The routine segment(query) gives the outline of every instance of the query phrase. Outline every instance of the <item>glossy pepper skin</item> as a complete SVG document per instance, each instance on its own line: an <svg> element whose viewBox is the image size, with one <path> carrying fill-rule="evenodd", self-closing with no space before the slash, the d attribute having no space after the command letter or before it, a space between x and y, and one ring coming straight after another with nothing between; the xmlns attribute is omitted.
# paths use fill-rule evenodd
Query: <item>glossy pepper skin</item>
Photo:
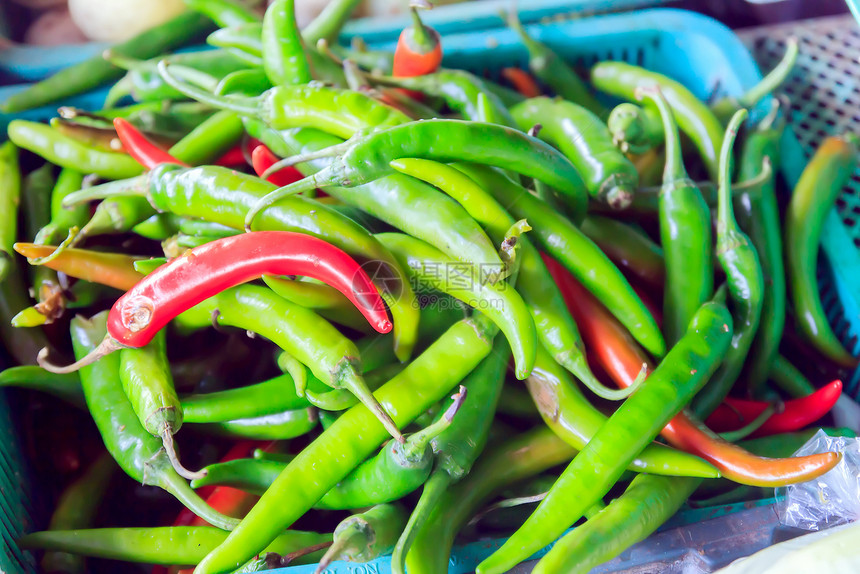
<svg viewBox="0 0 860 574"><path fill-rule="evenodd" d="M623 403L575 458L524 525L498 550L477 567L478 574L504 572L560 536L588 508L608 491L644 446L655 438L666 423L677 414L717 368L730 343L732 328L731 317L724 305L706 302L695 315L688 331L670 351L641 388ZM541 562L551 564L554 559L552 550Z"/></svg>
<svg viewBox="0 0 860 574"><path fill-rule="evenodd" d="M829 137L823 141L803 172L798 182L786 211L784 223L785 259L790 288L789 292L799 329L804 339L825 356L842 367L855 368L859 359L850 355L842 345L830 326L821 301L816 278L819 245L824 222L834 205L837 197L857 166L858 139L852 135L838 137Z"/></svg>
<svg viewBox="0 0 860 574"><path fill-rule="evenodd" d="M148 564L183 565L193 565L200 561L206 554L225 540L228 533L223 530L208 526L169 526L149 528L108 528L37 532L24 536L18 541L22 548L66 551L88 556ZM331 535L299 531L288 531L279 535L265 550L284 554L322 542L331 541Z"/></svg>
<svg viewBox="0 0 860 574"><path fill-rule="evenodd" d="M141 166L126 154L101 151L84 145L44 124L22 120L13 120L8 127L8 135L11 141L23 148L38 154L49 161L62 167L75 169L88 173L94 173L109 179L120 179L136 176L142 172Z"/></svg>
<svg viewBox="0 0 860 574"><path fill-rule="evenodd" d="M571 161L585 182L590 197L606 203L613 209L625 209L632 201L632 196L638 186L639 176L635 166L613 143L611 134L599 117L584 107L568 101L541 97L528 100L512 108L511 112L521 129L527 130L536 125L542 126L537 136L561 150Z"/></svg>
<svg viewBox="0 0 860 574"><path fill-rule="evenodd" d="M228 530L239 522L209 508L203 500L192 491L187 482L176 473L162 450L161 441L147 432L141 425L122 387L119 377L119 356L115 354L104 357L94 364L81 369L81 380L88 408L98 428L107 449L125 473L140 483L158 486L170 492L191 510L205 518L212 524ZM78 317L72 320L71 330L76 356L82 357L93 350L106 333L107 314L103 312L88 320Z"/></svg>
<svg viewBox="0 0 860 574"><path fill-rule="evenodd" d="M684 167L675 115L662 91L642 91L638 95L657 106L662 116L666 138L665 154L666 160L663 182L659 201L660 232L666 268L666 281L663 306L663 330L667 344L672 345L681 337L695 312L713 293L712 235L711 231L710 212L697 186L690 180ZM722 127L720 135L718 143L722 141Z"/></svg>
<svg viewBox="0 0 860 574"><path fill-rule="evenodd" d="M536 428L531 431L502 440L491 446L477 461L471 472L462 481L445 492L431 514L428 521L418 534L407 557L407 569L410 574L447 574L451 550L456 535L476 513L506 486L531 478L553 467L568 461L575 455L576 451L559 438L549 428Z"/></svg>
<svg viewBox="0 0 860 574"><path fill-rule="evenodd" d="M295 85L306 84L312 80L311 72L305 52L303 40L297 25L295 11L295 0L277 0L269 5L264 16L262 30L263 56L263 67L269 79L273 85Z"/></svg>
<svg viewBox="0 0 860 574"><path fill-rule="evenodd" d="M580 335L559 291L535 247L527 236L521 236L517 242L519 268L517 276L517 288L532 315L539 340L557 362L573 373L590 389L601 397L611 400L626 398L627 394L619 394L605 388L591 372L585 357ZM411 158L392 162L392 166L402 173L432 184L460 203L464 208L487 232L494 244L501 245L507 232L516 222L502 205L497 201L474 180L455 167L427 160Z"/></svg>
<svg viewBox="0 0 860 574"><path fill-rule="evenodd" d="M555 257L605 303L644 347L657 357L665 354L666 346L662 335L653 317L633 290L628 281L608 257L569 220L561 215L550 205L533 196L530 192L498 172L478 166L457 166L474 179L515 217L527 220L533 228L532 234L544 250Z"/></svg>
<svg viewBox="0 0 860 574"><path fill-rule="evenodd" d="M740 228L734 216L730 167L734 141L741 124L747 115L746 110L740 110L733 117L728 127L720 157L719 201L718 206L716 255L726 275L726 284L735 327L731 346L723 363L703 389L697 394L692 403L692 409L702 420L715 409L728 394L740 374L759 325L763 299L764 283L763 275L757 252L750 239Z"/></svg>
<svg viewBox="0 0 860 574"><path fill-rule="evenodd" d="M636 99L635 93L637 88L645 88L658 87L665 97L681 130L690 137L697 148L707 168L710 178L715 182L718 178L718 156L723 136L723 126L710 109L680 83L665 76L625 62L607 61L596 64L591 71L591 81L595 88L606 93L632 101ZM654 100L649 100L648 105L653 108L656 104ZM672 131L664 128L664 132L668 134Z"/></svg>
<svg viewBox="0 0 860 574"><path fill-rule="evenodd" d="M393 59L393 75L397 77L408 77L421 76L435 72L441 64L443 53L441 39L438 33L434 29L423 24L414 6L411 10L413 25L404 29L399 36Z"/></svg>
<svg viewBox="0 0 860 574"><path fill-rule="evenodd" d="M742 484L773 487L810 480L830 470L842 458L836 453L826 453L799 458L771 459L755 456L738 446L725 441L708 429L688 411L683 411L674 417L663 429L661 434L673 446L702 458L714 465L724 477ZM630 386L639 374L644 363L651 367L649 358L617 321L611 316L599 302L577 283L558 273L557 278L563 290L567 302L581 326L584 339L595 348L594 356L618 386Z"/></svg>
<svg viewBox="0 0 860 574"><path fill-rule="evenodd" d="M397 257L402 268L408 269L420 285L444 292L481 311L501 329L514 352L517 377L523 380L533 368L537 342L534 323L522 298L512 286L505 282L490 284L482 281L476 270L462 267L431 246L404 234L377 234L377 239Z"/></svg>
<svg viewBox="0 0 860 574"><path fill-rule="evenodd" d="M579 390L577 383L547 356L545 351L539 349L535 367L526 382L533 401L546 425L573 448L581 451L606 421L607 417L593 406ZM716 478L720 474L712 465L696 457L669 448L659 443L651 443L644 448L627 468L632 471L679 476L692 476L706 478Z"/></svg>
<svg viewBox="0 0 860 574"><path fill-rule="evenodd" d="M355 188L327 187L326 193L347 204L358 208L407 233L436 247L457 260L476 265L488 276L501 272L502 265L497 246L490 241L486 234L464 209L423 182L399 174L395 174ZM294 130L290 132L282 132L282 140L286 145L285 155L317 151L326 147L338 144L340 140L314 130ZM306 175L314 173L324 168L328 164L324 159L300 164L296 166Z"/></svg>
<svg viewBox="0 0 860 574"><path fill-rule="evenodd" d="M196 570L198 574L226 571L239 565L263 548L283 530L305 513L311 506L371 453L386 437L386 431L361 404L345 413L297 456L250 512L234 535L200 562ZM484 335L494 330L481 317L456 323L402 372L377 391L376 397L403 427L440 399L490 352L491 342ZM316 468L311 474L307 470L311 464Z"/></svg>

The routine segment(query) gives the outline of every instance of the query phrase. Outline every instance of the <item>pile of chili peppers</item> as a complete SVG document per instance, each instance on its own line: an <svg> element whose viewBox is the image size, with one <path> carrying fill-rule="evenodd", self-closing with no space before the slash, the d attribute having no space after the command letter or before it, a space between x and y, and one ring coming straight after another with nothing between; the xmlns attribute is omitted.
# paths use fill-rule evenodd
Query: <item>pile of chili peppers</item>
<svg viewBox="0 0 860 574"><path fill-rule="evenodd" d="M529 69L505 68L502 85L462 70L441 68L444 39L421 22L417 4L393 55L334 42L357 1L336 0L305 30L297 29L293 0L275 0L262 20L233 0L189 2L194 11L29 88L2 104L9 113L53 102L115 80L105 110L61 109L49 125L15 119L0 150L0 330L11 367L0 373L0 385L38 391L23 396L43 405L42 392L60 399L49 412L102 438L59 472L66 484L47 530L21 537L19 547L40 552L45 572L116 571L114 559L206 574L256 571L301 562L368 561L391 552L394 573L445 573L454 539L514 532L504 545L476 567L479 574L502 573L555 541L535 572L587 572L650 534L683 506L744 500L774 487L815 479L839 463L838 452L791 458L842 394L840 375L858 366L826 321L815 275L822 223L856 164L857 140L849 135L823 140L792 194L778 192L779 145L788 105L771 95L792 70L798 46L789 43L784 61L744 96L703 103L679 82L632 64L604 60L587 71L590 83L508 16L529 55ZM136 508L134 499L157 500L162 512L112 514L101 502L118 465L139 487L113 506ZM764 119L751 123L746 110L766 99L774 104ZM172 49L204 37L214 49L170 54ZM60 453L62 438L37 433L34 441ZM497 509L540 502L515 516ZM36 467L56 472L63 456Z"/></svg>

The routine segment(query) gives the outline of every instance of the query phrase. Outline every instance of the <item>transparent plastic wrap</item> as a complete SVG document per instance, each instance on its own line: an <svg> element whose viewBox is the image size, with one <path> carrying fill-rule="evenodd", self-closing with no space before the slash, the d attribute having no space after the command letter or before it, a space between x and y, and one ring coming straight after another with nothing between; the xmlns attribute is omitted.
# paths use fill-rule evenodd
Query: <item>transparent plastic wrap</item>
<svg viewBox="0 0 860 574"><path fill-rule="evenodd" d="M843 458L839 464L830 471L815 480L776 489L777 509L780 521L785 525L812 531L825 529L857 520L860 516L860 438L840 437L831 437L820 429L809 441L796 452L795 457L831 451L842 452Z"/></svg>

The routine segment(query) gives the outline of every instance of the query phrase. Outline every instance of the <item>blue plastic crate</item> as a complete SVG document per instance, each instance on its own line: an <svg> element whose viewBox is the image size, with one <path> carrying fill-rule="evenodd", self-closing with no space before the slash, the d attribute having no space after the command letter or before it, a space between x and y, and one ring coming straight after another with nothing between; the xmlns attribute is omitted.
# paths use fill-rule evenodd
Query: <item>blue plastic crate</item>
<svg viewBox="0 0 860 574"><path fill-rule="evenodd" d="M734 33L716 21L694 13L669 9L656 9L582 19L583 11L607 11L645 2L633 0L618 3L565 0L535 0L525 11L525 22L543 21L526 27L535 38L550 45L573 64L585 67L599 60L625 60L662 72L686 84L698 97L740 93L760 79L760 73L750 53ZM496 78L502 66L527 66L527 53L513 33L505 28L496 11L510 6L507 2L479 2L466 6L438 11L427 20L445 33L445 64ZM860 329L860 257L857 252L859 227L855 225L860 184L860 176L841 200L854 215L847 229L845 209L831 213L823 243L825 253L833 265L822 264L821 283L829 315L847 347L856 354ZM30 506L27 482L18 475L23 464L13 436L0 437L0 500L0 536L7 551L0 553L0 571L13 573L33 571L33 560L14 548L14 538L21 530ZM58 67L78 61L101 47L89 47L81 51L66 48L41 54L21 52L0 53L0 70L31 81ZM713 515L738 510L743 507L705 511L692 511L675 519L664 537L690 536L689 521L710 519L697 530L711 532L712 540L723 540L742 518ZM805 144L801 146L793 134L787 134L783 142L783 173L790 184L795 182L812 151L809 144L821 136L803 138L809 130L793 120L792 126ZM666 560L669 551L658 534L600 569L601 573L637 567ZM400 27L396 20L384 22L377 20L351 24L346 35L361 35L375 47L392 47ZM760 529L736 544L734 557L757 550L773 541L774 518L771 511L752 509ZM468 572L501 541L483 541L456 548L451 572ZM327 573L390 572L388 558L365 565L335 563ZM715 556L698 570L705 572L720 566L729 556ZM0 428L11 429L3 415L7 409L0 392ZM85 96L83 101L96 106L104 92ZM312 567L297 567L278 570L286 573L313 572ZM569 21L551 15L559 10L573 16ZM30 117L39 117L52 112L50 108L32 112ZM849 387L855 396L858 376L855 372ZM677 548L673 547L677 555L687 555ZM0 117L0 126L9 118ZM2 90L21 89L10 86Z"/></svg>

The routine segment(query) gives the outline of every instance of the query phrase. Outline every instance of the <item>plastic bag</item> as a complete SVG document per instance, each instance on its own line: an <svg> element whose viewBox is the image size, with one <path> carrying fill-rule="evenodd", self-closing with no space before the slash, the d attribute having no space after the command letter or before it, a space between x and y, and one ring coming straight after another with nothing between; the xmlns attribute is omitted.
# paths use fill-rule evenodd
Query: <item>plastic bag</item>
<svg viewBox="0 0 860 574"><path fill-rule="evenodd" d="M854 521L860 518L860 438L840 437L832 437L820 430L807 441L793 456L801 456L832 451L842 452L844 458L832 470L814 480L776 489L777 511L781 523L793 527L809 530L821 530Z"/></svg>

